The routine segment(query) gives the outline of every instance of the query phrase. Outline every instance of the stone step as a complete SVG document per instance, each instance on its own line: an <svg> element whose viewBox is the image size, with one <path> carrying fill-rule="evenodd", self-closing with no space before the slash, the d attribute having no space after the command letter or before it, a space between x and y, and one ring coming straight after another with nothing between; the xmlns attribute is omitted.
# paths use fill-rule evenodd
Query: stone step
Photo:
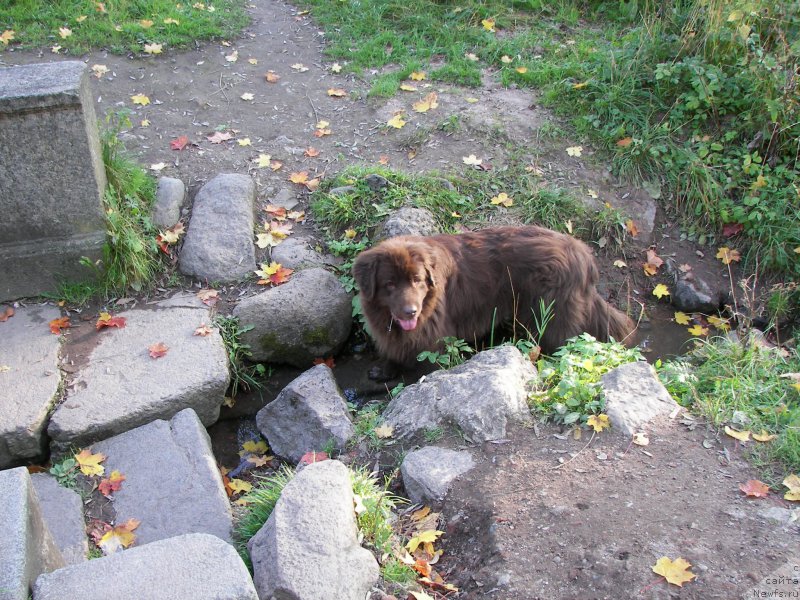
<svg viewBox="0 0 800 600"><path fill-rule="evenodd" d="M55 401L61 379L58 364L60 341L58 336L50 333L48 322L59 317L61 312L54 306L41 305L16 308L15 314L0 324L0 469L41 457L47 445L45 431L49 409Z"/></svg>
<svg viewBox="0 0 800 600"><path fill-rule="evenodd" d="M245 565L232 546L212 535L197 533L174 537L120 552L113 555L61 569L38 577L33 588L33 600L105 600L109 598L120 600L258 600L252 580Z"/></svg>
<svg viewBox="0 0 800 600"><path fill-rule="evenodd" d="M43 517L67 565L86 562L89 549L83 510L83 501L78 493L59 484L53 476L47 473L35 473L30 476L38 498Z"/></svg>
<svg viewBox="0 0 800 600"><path fill-rule="evenodd" d="M62 450L70 446L84 446L159 419L168 419L181 410L192 407L206 427L216 421L229 381L227 354L218 329L206 336L194 335L195 329L203 323L210 324L209 308L193 295L184 295L158 303L151 309L139 308L119 313L126 321L125 328L108 328L100 333L101 339L90 355L87 366L78 373L64 400L53 413L48 429L54 449ZM169 351L160 358L151 358L147 347L159 342L165 343Z"/></svg>

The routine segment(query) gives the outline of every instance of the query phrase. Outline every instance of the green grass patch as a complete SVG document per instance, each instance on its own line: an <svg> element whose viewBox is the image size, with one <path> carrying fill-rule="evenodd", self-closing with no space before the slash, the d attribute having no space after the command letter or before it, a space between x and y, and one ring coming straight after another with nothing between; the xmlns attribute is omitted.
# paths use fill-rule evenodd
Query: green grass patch
<svg viewBox="0 0 800 600"><path fill-rule="evenodd" d="M660 377L672 395L679 403L700 413L716 426L728 424L737 429L746 429L758 433L762 430L778 435L774 441L767 443L752 442L750 449L752 459L769 473L771 481L781 481L784 475L800 470L800 392L792 386L792 380L781 375L800 372L800 357L796 350L790 350L787 357L782 350L764 348L756 343L735 342L724 338L712 338L702 344L686 358L665 363L659 370Z"/></svg>
<svg viewBox="0 0 800 600"><path fill-rule="evenodd" d="M251 364L245 361L253 357L249 345L242 343L241 336L252 329L253 325L244 326L240 324L238 317L230 315L217 315L214 319L214 325L218 328L227 352L229 369L231 376L229 391L231 397L235 398L241 388L247 391L254 390L261 390L263 386L262 380L272 372L264 364Z"/></svg>
<svg viewBox="0 0 800 600"><path fill-rule="evenodd" d="M179 3L172 0L108 0L101 2L90 0L10 0L0 4L0 31L13 31L12 45L33 48L57 45L70 54L80 54L93 49L106 49L115 53L143 53L145 44L163 44L163 49L193 47L196 41L220 38L230 38L239 34L248 21L244 0L218 0L196 3L190 1Z"/></svg>

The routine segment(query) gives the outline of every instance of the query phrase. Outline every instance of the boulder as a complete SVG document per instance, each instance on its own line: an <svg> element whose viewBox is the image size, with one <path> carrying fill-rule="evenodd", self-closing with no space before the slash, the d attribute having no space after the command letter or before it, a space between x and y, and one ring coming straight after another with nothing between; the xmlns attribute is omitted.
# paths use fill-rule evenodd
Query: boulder
<svg viewBox="0 0 800 600"><path fill-rule="evenodd" d="M422 433L426 429L444 426L456 426L470 441L481 442L505 437L508 422L526 422L530 417L527 401L530 382L538 377L536 371L529 359L513 346L502 346L479 353L463 364L448 370L434 372L423 380L406 388L389 403L383 415L384 423L393 427L395 438L406 439Z"/></svg>
<svg viewBox="0 0 800 600"><path fill-rule="evenodd" d="M427 503L438 504L443 501L453 481L474 467L475 463L470 453L465 451L456 451L439 447L429 446L408 453L401 464L401 472L407 495L415 503Z"/></svg>
<svg viewBox="0 0 800 600"><path fill-rule="evenodd" d="M437 234L441 232L439 226L431 213L426 209L410 207L403 207L396 211L386 219L376 236L377 240L385 239L402 235L418 235L425 236Z"/></svg>
<svg viewBox="0 0 800 600"><path fill-rule="evenodd" d="M284 267L299 270L305 268L318 267L322 267L336 263L333 257L324 255L313 248L308 242L312 240L296 237L291 237L284 240L272 249L271 254L271 259L279 263Z"/></svg>
<svg viewBox="0 0 800 600"><path fill-rule="evenodd" d="M328 460L311 464L298 473L285 487L267 522L249 542L248 547L252 560L255 585L261 599L310 600L363 600L379 577L378 564L371 553L359 545L351 481L347 468L338 461Z"/></svg>
<svg viewBox="0 0 800 600"><path fill-rule="evenodd" d="M239 318L242 325L252 325L253 329L242 335L242 342L251 346L252 360L283 363L302 368L311 366L315 358L329 356L337 353L347 340L352 324L351 297L333 274L320 268L310 268L294 274L288 282L241 301L233 311L233 315Z"/></svg>
<svg viewBox="0 0 800 600"><path fill-rule="evenodd" d="M320 451L333 440L336 448L343 449L355 432L346 404L346 400L338 386L329 367L321 363L303 373L283 389L274 400L258 412L256 419L257 426L267 440L273 452L296 463L307 451Z"/></svg>
<svg viewBox="0 0 800 600"><path fill-rule="evenodd" d="M652 366L644 361L629 363L616 368L603 375L601 379L601 384L606 400L606 413L614 428L627 436L631 436L642 429L648 422L661 415L667 415L680 408L659 380Z"/></svg>
<svg viewBox="0 0 800 600"><path fill-rule="evenodd" d="M47 473L37 473L30 476L38 498L43 517L64 560L67 565L80 563L86 561L89 548L85 527L83 508L83 501L78 493L59 484L55 478Z"/></svg>
<svg viewBox="0 0 800 600"><path fill-rule="evenodd" d="M153 210L152 221L156 228L163 229L171 228L180 220L182 207L186 198L186 189L182 180L169 177L161 177L158 181L155 204Z"/></svg>

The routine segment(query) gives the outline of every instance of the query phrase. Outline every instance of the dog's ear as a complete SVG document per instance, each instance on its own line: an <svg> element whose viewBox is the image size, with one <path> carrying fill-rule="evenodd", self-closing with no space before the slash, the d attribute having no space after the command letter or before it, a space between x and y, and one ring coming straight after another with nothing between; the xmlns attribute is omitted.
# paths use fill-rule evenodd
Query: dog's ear
<svg viewBox="0 0 800 600"><path fill-rule="evenodd" d="M352 272L361 294L366 301L371 301L377 293L377 269L380 256L368 252L364 252L357 257L353 265Z"/></svg>

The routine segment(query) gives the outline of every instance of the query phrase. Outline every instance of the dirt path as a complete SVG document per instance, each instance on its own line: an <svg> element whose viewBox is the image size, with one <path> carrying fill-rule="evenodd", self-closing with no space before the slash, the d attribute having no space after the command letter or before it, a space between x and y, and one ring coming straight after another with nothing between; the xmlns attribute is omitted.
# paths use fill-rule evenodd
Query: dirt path
<svg viewBox="0 0 800 600"><path fill-rule="evenodd" d="M755 475L746 466L732 440L722 440L702 425L695 428L665 422L647 449L629 448L627 441L606 434L585 448L586 440L565 439L552 427L516 431L505 444L487 444L483 449L487 457L454 492L445 510L446 550L441 569L462 586L464 598L749 598L770 572L788 563L799 578L798 524L782 526L766 516L769 511L786 520L789 505L775 500L756 502L744 500L737 486ZM324 36L308 17L298 16L295 8L277 1L261 1L250 6L253 22L240 39L200 46L197 50L150 58L128 58L98 52L82 58L90 65L105 65L110 73L91 81L99 116L125 107L132 110L133 127L124 134L126 143L146 165L165 164L158 172L184 180L192 192L219 172L251 173L257 183L260 203L266 204L280 189L288 189L305 204L308 192L288 182L289 173L306 169L312 175L330 175L353 163L376 165L385 156L391 168L413 171L463 169L462 157L473 154L499 167L514 143L525 148L522 159L540 167L544 181L579 190L596 189L613 204L636 191L609 178L604 168L593 163L590 151L580 160L538 137L539 127L552 118L537 106L534 92L500 88L487 72L484 88L471 90L421 83L419 91L380 102L366 99L367 82L331 73L331 62L323 58ZM693 246L678 240L677 230L659 217L652 238L661 256L672 256L678 265L688 261L715 285L725 274L710 252L702 260ZM660 556L683 557L693 564L698 580L679 588L660 582L650 568ZM626 277L632 292L645 300L653 286L643 276L620 274L610 255L599 257L607 285L622 286ZM56 55L15 51L2 54L3 66L55 60ZM439 95L439 107L425 114L411 113L411 103L434 89ZM400 108L412 116L404 129L385 128L386 121ZM256 166L260 153L284 164L279 171ZM660 352L676 351L664 339L678 330L660 329ZM184 135L191 141L183 151L170 150L170 141ZM207 139L216 131L231 132L232 140L215 144ZM631 273L640 271L641 248L631 250ZM314 136L318 122L329 121L330 136ZM146 94L149 106L133 105L131 96ZM329 96L328 89L345 89L345 98ZM665 313L651 308L652 319L666 321ZM273 84L265 80L269 70L281 77ZM305 155L310 146L320 151L316 158ZM655 336L644 325L642 338Z"/></svg>

